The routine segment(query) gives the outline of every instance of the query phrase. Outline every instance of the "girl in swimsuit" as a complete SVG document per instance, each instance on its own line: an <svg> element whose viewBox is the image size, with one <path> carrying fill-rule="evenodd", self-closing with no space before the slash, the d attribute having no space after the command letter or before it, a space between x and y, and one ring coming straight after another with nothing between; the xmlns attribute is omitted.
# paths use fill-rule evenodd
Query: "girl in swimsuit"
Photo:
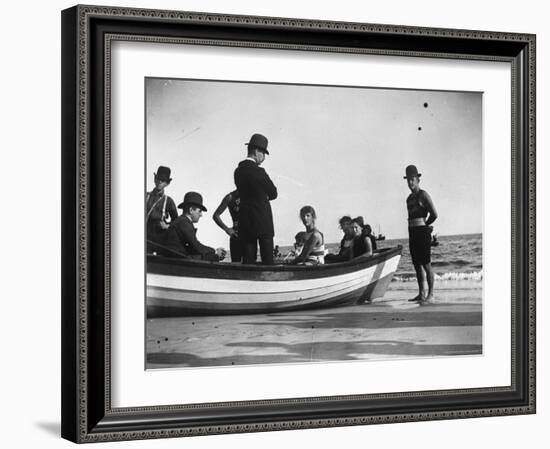
<svg viewBox="0 0 550 449"><path fill-rule="evenodd" d="M300 211L300 217L306 229L304 237L304 247L298 257L297 257L290 263L292 264L315 265L324 264L325 250L323 234L315 227L316 215L315 210L310 206L303 206Z"/></svg>

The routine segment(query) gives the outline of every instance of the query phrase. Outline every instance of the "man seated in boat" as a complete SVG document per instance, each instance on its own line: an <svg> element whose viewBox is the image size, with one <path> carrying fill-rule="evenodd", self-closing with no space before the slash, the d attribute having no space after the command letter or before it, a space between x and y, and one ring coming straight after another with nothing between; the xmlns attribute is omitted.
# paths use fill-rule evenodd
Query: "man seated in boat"
<svg viewBox="0 0 550 449"><path fill-rule="evenodd" d="M161 243L171 222L177 219L178 215L177 209L175 203L172 198L165 194L165 189L171 182L171 171L169 167L159 166L154 176L154 182L155 186L152 191L147 193L146 202L146 223L147 245L147 252L151 253L159 250L157 244Z"/></svg>
<svg viewBox="0 0 550 449"><path fill-rule="evenodd" d="M187 192L182 203L177 207L183 210L183 214L174 221L167 231L163 244L162 253L167 256L174 257L179 256L189 258L213 261L221 261L225 256L225 252L222 248L214 249L202 244L197 240L196 235L197 230L194 225L202 218L202 213L208 211L203 204L203 196L196 192Z"/></svg>
<svg viewBox="0 0 550 449"><path fill-rule="evenodd" d="M351 225L354 235L352 242L352 246L353 258L361 256L372 256L373 252L371 240L364 232L364 220L362 216L358 216L352 220Z"/></svg>
<svg viewBox="0 0 550 449"><path fill-rule="evenodd" d="M290 251L284 258L283 263L289 263L299 256L303 249L305 241L305 237L306 233L303 231L299 231L295 236L294 249Z"/></svg>
<svg viewBox="0 0 550 449"><path fill-rule="evenodd" d="M312 206L303 206L300 211L300 217L305 227L304 236L304 246L301 252L290 264L311 265L325 264L325 250L323 234L315 227L316 217L316 212Z"/></svg>
<svg viewBox="0 0 550 449"><path fill-rule="evenodd" d="M354 236L353 230L351 224L352 220L350 216L344 216L340 218L339 223L340 227L344 234L344 235L340 243L339 254L327 254L325 257L325 263L334 263L347 261L352 259L353 255L352 244Z"/></svg>

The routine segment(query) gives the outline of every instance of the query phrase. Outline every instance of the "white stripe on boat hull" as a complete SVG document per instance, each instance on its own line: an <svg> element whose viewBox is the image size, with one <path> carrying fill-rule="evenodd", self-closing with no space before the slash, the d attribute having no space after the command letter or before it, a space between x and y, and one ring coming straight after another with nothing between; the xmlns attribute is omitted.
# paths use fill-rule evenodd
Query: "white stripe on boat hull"
<svg viewBox="0 0 550 449"><path fill-rule="evenodd" d="M395 256L377 265L366 268L362 270L335 276L311 279L284 281L267 281L261 280L257 281L225 279L211 279L155 274L147 273L147 286L197 292L246 294L251 293L280 293L301 291L331 286L336 284L345 283L368 275L369 272L373 272L383 263L383 272L379 275L382 276L396 271L400 256Z"/></svg>
<svg viewBox="0 0 550 449"><path fill-rule="evenodd" d="M277 304L281 305L297 303L304 304L313 303L344 295L364 289L371 284L394 273L397 268L400 256L396 256L381 263L356 272L332 277L294 281L246 281L238 280L190 278L161 275L147 275L148 284L147 291L148 299L146 303L150 306L161 306L167 301L172 307L179 302L183 308L187 303L202 304L206 307L213 306L235 306L247 304L261 306L265 304Z"/></svg>
<svg viewBox="0 0 550 449"><path fill-rule="evenodd" d="M148 314L150 317L159 316L173 316L183 312L186 315L205 314L210 315L215 314L270 313L318 308L341 306L351 304L360 304L366 301L383 296L393 275L392 274L375 281L363 288L357 289L350 292L335 296L331 296L326 299L307 302L299 301L280 303L266 303L258 304L252 303L242 304L208 304L193 302L188 302L184 303L180 301L162 300L153 304L148 304Z"/></svg>
<svg viewBox="0 0 550 449"><path fill-rule="evenodd" d="M351 292L365 287L371 283L372 277L371 278L357 280L346 285L331 289L325 288L308 291L306 295L299 292L294 292L280 293L275 295L267 294L256 294L242 295L234 294L230 295L190 292L170 290L156 290L147 294L150 300L148 304L155 305L155 299L162 300L167 299L184 303L189 302L208 304L243 304L284 303L298 301L306 303L329 298L342 294Z"/></svg>

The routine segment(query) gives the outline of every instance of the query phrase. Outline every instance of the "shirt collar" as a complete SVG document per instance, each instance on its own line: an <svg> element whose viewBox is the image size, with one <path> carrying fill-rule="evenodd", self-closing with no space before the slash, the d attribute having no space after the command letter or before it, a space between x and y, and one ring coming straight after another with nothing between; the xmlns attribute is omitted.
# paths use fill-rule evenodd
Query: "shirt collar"
<svg viewBox="0 0 550 449"><path fill-rule="evenodd" d="M186 217L184 218L192 225L194 229L196 229L193 222L192 221L190 217L189 217L184 213L183 212L182 217Z"/></svg>

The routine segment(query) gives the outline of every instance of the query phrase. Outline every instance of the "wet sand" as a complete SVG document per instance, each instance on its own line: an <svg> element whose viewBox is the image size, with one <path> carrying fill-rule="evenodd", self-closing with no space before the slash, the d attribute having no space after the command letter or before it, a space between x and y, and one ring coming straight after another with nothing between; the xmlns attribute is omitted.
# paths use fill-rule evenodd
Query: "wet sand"
<svg viewBox="0 0 550 449"><path fill-rule="evenodd" d="M393 283L384 298L369 304L347 307L287 313L229 316L156 318L147 320L147 369L166 368L319 362L342 360L358 360L482 354L482 320L481 289L478 284L440 286L436 303L422 306L407 301L413 294L414 285L407 283Z"/></svg>

